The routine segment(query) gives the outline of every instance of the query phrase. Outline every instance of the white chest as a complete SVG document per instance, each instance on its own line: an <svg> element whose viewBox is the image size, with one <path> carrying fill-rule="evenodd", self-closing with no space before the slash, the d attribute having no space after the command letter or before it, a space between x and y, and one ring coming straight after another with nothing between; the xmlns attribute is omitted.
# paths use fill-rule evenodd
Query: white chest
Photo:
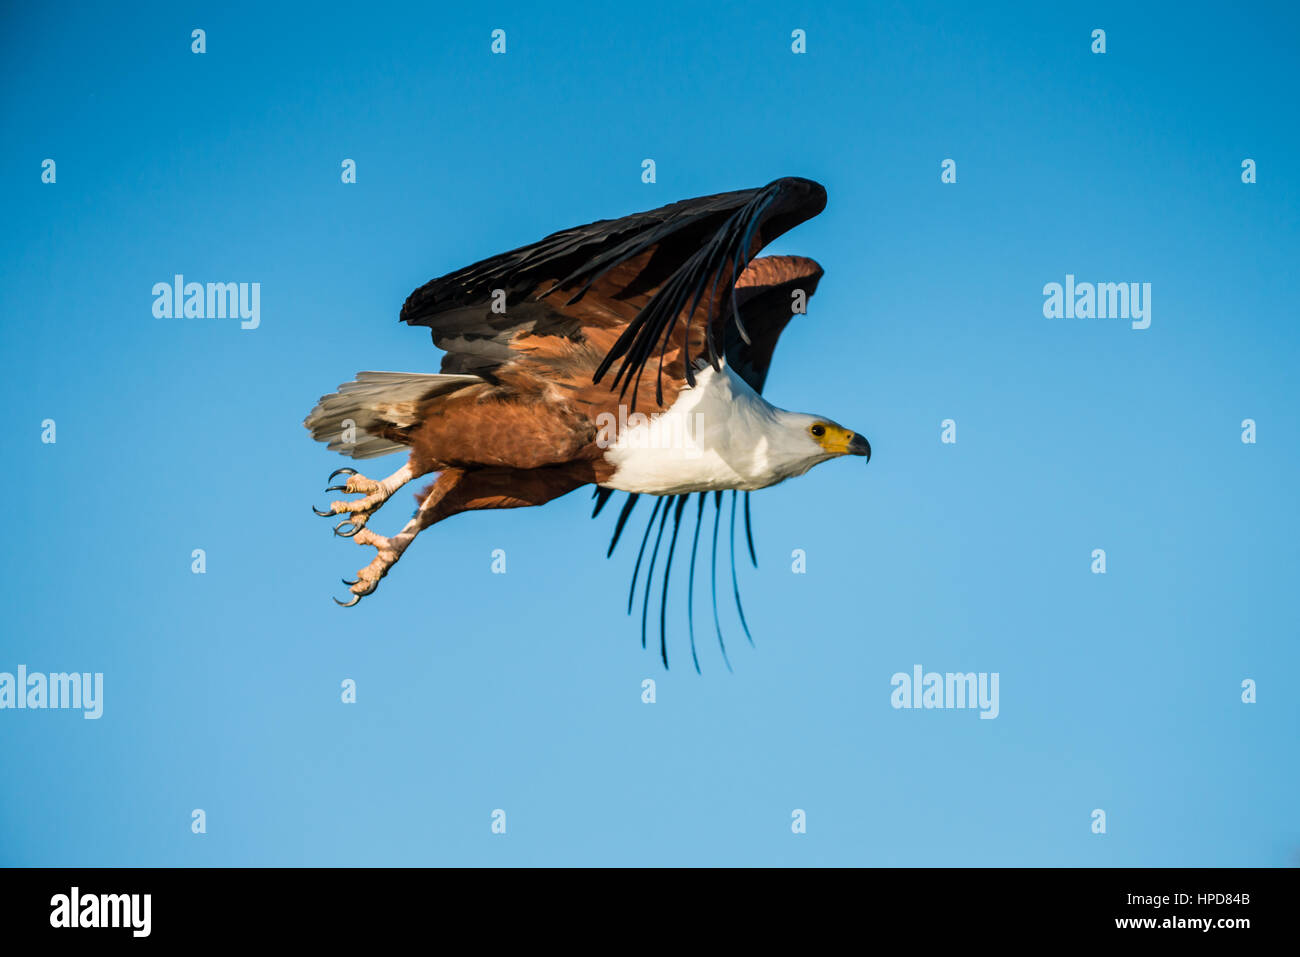
<svg viewBox="0 0 1300 957"><path fill-rule="evenodd" d="M697 373L695 388L684 388L668 411L650 416L620 410L617 432L605 453L606 460L617 468L605 486L619 490L660 495L724 489L751 490L766 487L794 474L784 469L772 441L780 429L775 408L724 365L719 373L708 367Z"/></svg>

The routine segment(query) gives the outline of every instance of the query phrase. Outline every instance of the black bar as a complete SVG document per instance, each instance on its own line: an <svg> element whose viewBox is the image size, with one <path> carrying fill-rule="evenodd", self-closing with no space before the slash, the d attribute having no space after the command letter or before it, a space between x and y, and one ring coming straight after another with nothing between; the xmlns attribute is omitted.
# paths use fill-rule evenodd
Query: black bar
<svg viewBox="0 0 1300 957"><path fill-rule="evenodd" d="M1201 939L1225 945L1279 935L1294 939L1298 871L1281 869L743 869L650 870L432 869L0 869L0 916L6 940L74 941L80 945L151 940L172 944L275 942L372 943L400 939L412 930L499 935L543 928L628 941L705 921L739 941L787 929L822 935L837 927L863 942L900 933L927 943L1103 939L1179 945ZM52 923L71 924L73 887L77 888L78 921L117 918L118 927L54 927ZM148 898L148 935L143 932L145 894Z"/></svg>

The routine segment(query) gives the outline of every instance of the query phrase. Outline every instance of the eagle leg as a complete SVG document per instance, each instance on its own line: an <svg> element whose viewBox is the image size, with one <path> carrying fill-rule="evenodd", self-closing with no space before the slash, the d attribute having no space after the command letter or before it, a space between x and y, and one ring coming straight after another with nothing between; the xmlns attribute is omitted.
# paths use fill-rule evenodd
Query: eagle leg
<svg viewBox="0 0 1300 957"><path fill-rule="evenodd" d="M389 537L381 536L369 529L358 526L357 530L346 534L359 544L374 547L377 553L368 565L360 570L354 583L343 580L354 597L348 602L335 602L348 608L377 588L379 582L392 568L420 531L444 517L445 509L439 509L449 492L456 488L464 478L464 473L456 470L447 470L442 473L429 489L416 512L397 535ZM409 465L390 478L406 472L407 476L401 484L415 476Z"/></svg>
<svg viewBox="0 0 1300 957"><path fill-rule="evenodd" d="M398 535L387 537L379 535L364 527L353 536L357 543L374 547L377 553L368 565L357 573L357 579L353 582L344 582L350 585L349 590L355 598L347 604L353 604L376 589L379 582L397 562L419 530L409 528L416 520L412 519Z"/></svg>
<svg viewBox="0 0 1300 957"><path fill-rule="evenodd" d="M396 491L417 476L409 463L381 481L372 480L350 469L339 469L330 476L330 480L341 474L349 475L345 484L329 486L325 491L341 491L347 494L364 495L362 499L349 501L339 500L331 503L327 512L313 507L315 514L326 517L348 514L348 519L335 527L335 533L345 537L355 537L373 512L386 502ZM343 525L351 525L350 531L339 531Z"/></svg>
<svg viewBox="0 0 1300 957"><path fill-rule="evenodd" d="M426 491L415 514L395 536L383 537L364 527L348 534L359 544L374 547L377 553L368 565L359 571L355 583L348 583L354 600L342 604L351 605L372 592L422 530L453 515L466 511L540 506L593 480L590 462L579 461L564 465L527 469L489 467L470 470L445 469Z"/></svg>

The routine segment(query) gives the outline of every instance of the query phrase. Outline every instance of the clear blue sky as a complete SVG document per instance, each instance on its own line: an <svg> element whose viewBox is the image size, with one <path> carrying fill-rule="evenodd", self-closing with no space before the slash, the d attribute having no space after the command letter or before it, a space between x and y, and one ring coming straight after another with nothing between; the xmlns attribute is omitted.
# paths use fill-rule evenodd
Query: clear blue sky
<svg viewBox="0 0 1300 957"><path fill-rule="evenodd" d="M474 864L1285 865L1297 861L1297 471L1297 18L1285 5L747 3L731 5L502 4L484 13L420 4L281 10L270 4L161 4L149 9L12 6L3 14L0 177L7 535L0 670L104 672L105 715L0 710L0 862L10 864ZM830 206L773 248L816 257L827 274L809 312L787 331L766 389L777 405L829 415L869 435L876 456L830 463L753 499L760 569L741 569L755 649L727 618L734 675L703 640L703 676L690 670L680 615L667 674L622 611L632 554L602 558L613 515L590 522L585 491L535 510L464 515L425 533L374 597L345 612L328 599L368 556L308 511L341 458L312 442L299 423L318 397L361 369L436 370L429 336L395 321L405 295L427 279L559 228L787 175L825 183ZM261 326L153 318L151 286L178 273L199 281L261 282ZM1065 278L1152 283L1152 326L1044 318L1042 286ZM913 668L1000 674L1000 715L892 709L890 677ZM382 532L406 519L406 500L376 520ZM506 549L508 574L490 574L492 549ZM191 809L207 811L207 834L190 833ZM207 53L190 53L191 29L207 30ZM358 682L357 704L339 702L342 679ZM1107 835L1090 833L1092 809L1107 811ZM792 29L807 30L807 54L790 53ZM1092 549L1107 550L1107 574L1090 573ZM944 158L957 160L957 184L939 183ZM488 53L496 27L507 30L507 54ZM1258 443L1240 442L1242 419L1257 420ZM357 161L358 183L339 183L344 158ZM1107 30L1107 53L1090 53L1092 29ZM790 833L794 808L807 811L808 834ZM657 160L657 184L641 183L642 159ZM657 704L641 703L644 677L658 681ZM207 574L190 573L194 548L207 550ZM507 835L489 832L495 808L507 811ZM1240 702L1244 678L1258 682L1258 703ZM957 421L957 444L939 442L945 418ZM1246 157L1258 162L1258 183L1240 182ZM57 161L57 183L41 184L43 159ZM40 443L45 418L57 421L57 444ZM792 550L806 550L807 574L791 573Z"/></svg>

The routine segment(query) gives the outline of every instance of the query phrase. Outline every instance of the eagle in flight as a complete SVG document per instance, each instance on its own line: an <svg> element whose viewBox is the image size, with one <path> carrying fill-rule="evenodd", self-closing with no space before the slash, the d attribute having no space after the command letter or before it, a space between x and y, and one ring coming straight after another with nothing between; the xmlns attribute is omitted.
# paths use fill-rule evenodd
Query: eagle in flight
<svg viewBox="0 0 1300 957"><path fill-rule="evenodd" d="M724 492L731 491L732 584L742 625L748 637L735 576L736 497L742 491L750 559L754 558L747 494L802 474L820 462L844 455L871 456L866 438L824 416L784 411L761 396L778 336L815 291L823 269L802 256L757 256L774 238L824 210L827 195L821 185L803 178L782 178L765 186L681 201L654 210L568 229L430 281L408 296L400 321L430 329L434 345L444 351L440 373L363 372L320 400L304 422L314 438L357 460L409 449L406 465L377 481L344 467L345 483L326 489L362 497L333 502L318 515L343 517L334 531L378 552L349 585L352 606L374 591L422 530L459 512L541 505L580 487L593 484L597 515L616 491L630 493L617 519L609 555L642 496L654 501L634 571L629 613L656 518L659 526L647 568L641 618L643 647L652 579L670 512L672 517L660 606L660 652L667 666L664 632L668 578L683 513L692 494L697 496L688 606L693 660L698 671L692 614L696 554L708 499L714 504L712 583L715 628L726 661L716 602L716 555ZM417 512L397 534L384 537L368 528L369 518L402 486L432 472L438 477L417 496Z"/></svg>

